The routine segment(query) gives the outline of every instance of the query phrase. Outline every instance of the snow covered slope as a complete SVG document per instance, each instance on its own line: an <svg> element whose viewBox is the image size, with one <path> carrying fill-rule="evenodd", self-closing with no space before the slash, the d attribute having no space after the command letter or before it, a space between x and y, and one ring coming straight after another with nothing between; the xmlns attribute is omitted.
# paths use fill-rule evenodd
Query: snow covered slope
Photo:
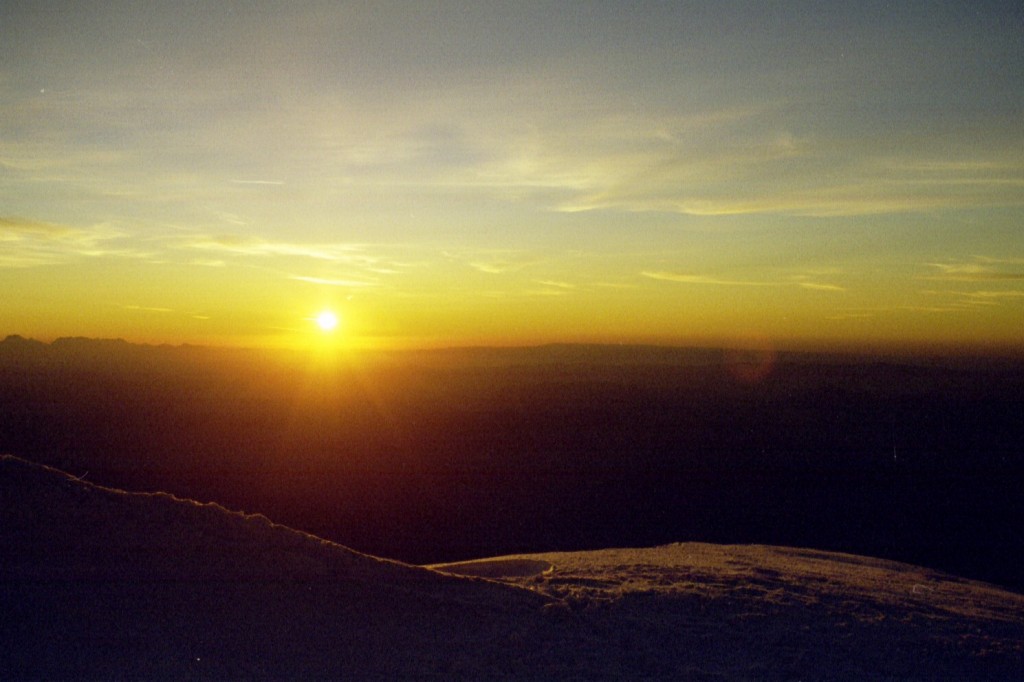
<svg viewBox="0 0 1024 682"><path fill-rule="evenodd" d="M702 679L934 679L938 678L1019 679L1024 673L1024 596L916 567L860 557L791 548L684 544L655 548L517 556L423 568L367 556L266 520L159 494L136 494L106 489L12 456L0 458L0 679L121 678L494 678L652 677Z"/></svg>

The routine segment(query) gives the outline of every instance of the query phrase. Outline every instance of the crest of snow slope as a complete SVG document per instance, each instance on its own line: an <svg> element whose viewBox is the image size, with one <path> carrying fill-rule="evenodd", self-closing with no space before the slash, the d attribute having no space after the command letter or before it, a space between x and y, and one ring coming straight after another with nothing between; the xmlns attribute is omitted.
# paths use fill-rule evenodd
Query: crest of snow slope
<svg viewBox="0 0 1024 682"><path fill-rule="evenodd" d="M681 543L662 547L519 555L433 566L437 570L519 584L556 599L555 608L594 613L590 623L616 623L611 641L638 661L664 660L665 632L673 633L674 645L690 656L684 669L698 677L720 673L726 679L1024 679L1024 596L992 586L917 566L849 554L773 546Z"/></svg>
<svg viewBox="0 0 1024 682"><path fill-rule="evenodd" d="M487 667L515 663L515 648L507 645L532 618L540 622L543 597L501 584L450 578L428 570L363 555L324 540L274 524L262 516L233 513L213 504L199 504L163 494L132 494L95 486L60 472L8 456L0 460L0 585L4 607L0 679L127 677L292 678L408 675L420 670L477 673L476 652L495 650Z"/></svg>
<svg viewBox="0 0 1024 682"><path fill-rule="evenodd" d="M106 489L13 457L0 458L0 592L0 678L365 678L434 677L438 679L611 677L693 679L1021 679L1024 638L1024 596L917 567L854 556L787 548L688 543L657 548L523 555L440 566L434 571L371 557L252 516L156 494L134 494Z"/></svg>

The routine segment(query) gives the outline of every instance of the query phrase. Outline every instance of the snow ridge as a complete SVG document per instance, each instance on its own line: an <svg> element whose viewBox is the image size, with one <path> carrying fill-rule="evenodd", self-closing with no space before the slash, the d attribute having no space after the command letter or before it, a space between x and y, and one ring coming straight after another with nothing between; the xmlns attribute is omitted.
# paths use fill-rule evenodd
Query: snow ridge
<svg viewBox="0 0 1024 682"><path fill-rule="evenodd" d="M593 678L703 679L1024 679L1024 596L916 566L850 555L795 548L684 543L660 547L509 556L421 568L370 556L254 516L156 493L128 493L98 486L50 468L8 456L0 457L0 679L166 679L309 678L564 679Z"/></svg>

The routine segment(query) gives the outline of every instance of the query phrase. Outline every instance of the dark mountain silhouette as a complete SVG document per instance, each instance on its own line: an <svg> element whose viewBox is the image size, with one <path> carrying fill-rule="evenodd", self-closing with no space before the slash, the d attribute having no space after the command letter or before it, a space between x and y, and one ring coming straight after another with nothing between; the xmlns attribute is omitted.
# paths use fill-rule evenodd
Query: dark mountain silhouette
<svg viewBox="0 0 1024 682"><path fill-rule="evenodd" d="M16 458L0 456L0 600L0 679L595 679L1019 679L1024 669L1024 596L916 566L851 555L782 547L684 543L646 549L623 548L488 559L427 569L376 558L254 516L161 494L128 494Z"/></svg>
<svg viewBox="0 0 1024 682"><path fill-rule="evenodd" d="M47 345L12 337L0 345L0 449L128 490L163 491L255 512L369 553L420 564L510 553L661 544L686 540L807 546L909 561L1024 590L1024 575L1012 549L1024 544L1024 499L1017 492L1024 468L1019 398L1024 392L1024 365L1005 358L912 358L775 353L771 357L705 349L575 346L341 354L331 364L302 353L139 345L77 339ZM734 371L745 363L758 372Z"/></svg>

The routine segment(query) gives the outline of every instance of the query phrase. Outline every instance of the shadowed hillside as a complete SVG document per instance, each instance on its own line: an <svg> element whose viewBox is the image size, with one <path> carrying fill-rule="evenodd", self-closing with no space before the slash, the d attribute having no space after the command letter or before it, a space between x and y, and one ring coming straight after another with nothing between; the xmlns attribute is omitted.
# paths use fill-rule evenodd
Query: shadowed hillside
<svg viewBox="0 0 1024 682"><path fill-rule="evenodd" d="M0 677L7 679L249 679L539 678L618 677L732 679L844 678L849 679L1014 679L1024 672L1024 597L923 568L862 557L788 548L719 546L691 543L655 548L507 557L425 569L367 556L253 516L157 494L130 494L100 487L18 458L0 457L0 593L5 609L0 628Z"/></svg>
<svg viewBox="0 0 1024 682"><path fill-rule="evenodd" d="M684 540L785 544L855 552L930 565L1021 589L1024 583L1013 549L1024 544L1024 503L1018 493L1024 425L1018 416L1024 378L1021 365L1005 360L887 358L798 354L745 354L702 349L583 346L433 351L325 357L252 351L134 346L123 342L70 339L47 345L13 337L0 344L0 449L68 470L91 481L136 490L160 490L258 513L370 553L422 564L515 552L659 544Z"/></svg>

